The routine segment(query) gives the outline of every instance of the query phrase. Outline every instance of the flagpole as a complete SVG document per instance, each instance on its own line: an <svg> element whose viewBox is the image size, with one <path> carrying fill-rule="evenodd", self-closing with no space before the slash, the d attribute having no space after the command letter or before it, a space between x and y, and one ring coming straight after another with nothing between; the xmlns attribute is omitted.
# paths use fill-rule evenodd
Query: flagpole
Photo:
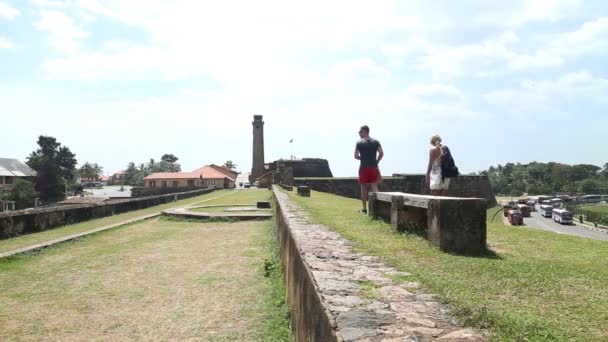
<svg viewBox="0 0 608 342"><path fill-rule="evenodd" d="M295 158L293 150L293 137L290 141L291 153L290 159L292 160L296 159Z"/></svg>

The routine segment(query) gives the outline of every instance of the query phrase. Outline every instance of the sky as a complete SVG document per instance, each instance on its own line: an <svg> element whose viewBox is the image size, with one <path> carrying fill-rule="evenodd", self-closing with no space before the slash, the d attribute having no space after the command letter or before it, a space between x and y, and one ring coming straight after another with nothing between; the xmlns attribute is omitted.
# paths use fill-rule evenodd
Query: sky
<svg viewBox="0 0 608 342"><path fill-rule="evenodd" d="M606 152L608 125L608 4L604 1L550 0L323 1L73 0L0 0L0 156L24 160L35 148L38 135L52 135L74 152L80 164L92 162L102 165L106 174L123 169L131 161L138 163L170 153L178 156L184 170L191 171L205 164L233 161L244 171L251 170L252 115L264 115L266 162L291 156L327 158L335 176L355 176L359 164L352 157L360 125L369 124L372 136L382 143L386 156L380 167L383 174L425 172L431 135L440 133L462 172L475 172L499 163L529 161L604 164L608 161Z"/></svg>

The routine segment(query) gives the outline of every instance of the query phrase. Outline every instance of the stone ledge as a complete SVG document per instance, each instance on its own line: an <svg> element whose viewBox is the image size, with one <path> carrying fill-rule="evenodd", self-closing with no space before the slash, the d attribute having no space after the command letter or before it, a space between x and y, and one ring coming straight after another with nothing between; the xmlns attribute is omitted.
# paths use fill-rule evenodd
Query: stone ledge
<svg viewBox="0 0 608 342"><path fill-rule="evenodd" d="M483 336L472 329L459 327L457 323L449 317L447 308L440 303L434 295L418 292L420 284L412 281L399 282L410 275L388 266L377 257L354 252L349 241L321 225L307 223L306 213L289 199L288 195L275 186L273 190L280 252L284 269L295 341L426 341L430 340L447 341L483 341Z"/></svg>

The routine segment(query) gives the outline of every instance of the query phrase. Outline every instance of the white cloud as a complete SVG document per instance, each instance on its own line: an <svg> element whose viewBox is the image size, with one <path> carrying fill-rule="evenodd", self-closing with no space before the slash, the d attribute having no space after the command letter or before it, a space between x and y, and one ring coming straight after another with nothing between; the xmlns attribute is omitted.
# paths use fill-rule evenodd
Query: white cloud
<svg viewBox="0 0 608 342"><path fill-rule="evenodd" d="M512 114L525 115L533 113L546 115L559 114L563 115L576 114L576 111L594 105L604 106L608 105L608 100L605 95L608 94L608 79L594 76L589 71L581 71L566 74L554 80L544 80L540 81L530 80L523 81L517 88L492 91L485 94L484 98L487 103L500 107L505 111ZM573 108L571 104L577 102L581 104Z"/></svg>
<svg viewBox="0 0 608 342"><path fill-rule="evenodd" d="M12 20L19 15L20 15L20 11L17 9L3 2L0 2L0 19L3 19Z"/></svg>
<svg viewBox="0 0 608 342"><path fill-rule="evenodd" d="M490 3L493 8L491 11L483 13L477 17L477 22L486 24L490 23L512 27L518 27L530 22L555 22L568 16L581 7L585 1L582 0L510 0L498 5L495 1Z"/></svg>
<svg viewBox="0 0 608 342"><path fill-rule="evenodd" d="M40 20L36 23L36 27L38 30L48 32L49 36L49 44L57 51L64 54L70 54L78 52L80 48L81 41L89 35L72 17L59 10L42 10L40 16Z"/></svg>
<svg viewBox="0 0 608 342"><path fill-rule="evenodd" d="M15 44L10 40L7 38L0 36L0 49L11 49L15 48Z"/></svg>

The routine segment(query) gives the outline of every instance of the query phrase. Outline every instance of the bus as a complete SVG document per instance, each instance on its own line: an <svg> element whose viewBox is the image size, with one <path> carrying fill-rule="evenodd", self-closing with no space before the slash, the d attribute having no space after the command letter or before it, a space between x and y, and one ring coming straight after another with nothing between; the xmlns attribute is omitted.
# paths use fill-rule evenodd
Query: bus
<svg viewBox="0 0 608 342"><path fill-rule="evenodd" d="M554 208L558 208L560 207L562 203L562 199L558 198L554 198L550 200L551 203Z"/></svg>
<svg viewBox="0 0 608 342"><path fill-rule="evenodd" d="M522 213L518 210L509 210L508 213L508 220L511 225L518 225L516 226L522 225L524 224L523 219Z"/></svg>
<svg viewBox="0 0 608 342"><path fill-rule="evenodd" d="M554 221L559 223L562 224L568 225L573 223L573 214L570 212L564 209L554 209L552 213Z"/></svg>
<svg viewBox="0 0 608 342"><path fill-rule="evenodd" d="M530 217L531 215L531 208L524 204L519 204L518 203L517 208L521 213L523 217Z"/></svg>
<svg viewBox="0 0 608 342"><path fill-rule="evenodd" d="M540 206L540 210L541 216L545 217L546 218L552 218L553 206L544 204Z"/></svg>
<svg viewBox="0 0 608 342"><path fill-rule="evenodd" d="M590 204L600 203L602 200L602 196L600 195L587 195L582 197L583 202Z"/></svg>
<svg viewBox="0 0 608 342"><path fill-rule="evenodd" d="M527 204L528 207L530 207L530 210L534 212L537 211L536 207L536 203L533 201L528 201Z"/></svg>

